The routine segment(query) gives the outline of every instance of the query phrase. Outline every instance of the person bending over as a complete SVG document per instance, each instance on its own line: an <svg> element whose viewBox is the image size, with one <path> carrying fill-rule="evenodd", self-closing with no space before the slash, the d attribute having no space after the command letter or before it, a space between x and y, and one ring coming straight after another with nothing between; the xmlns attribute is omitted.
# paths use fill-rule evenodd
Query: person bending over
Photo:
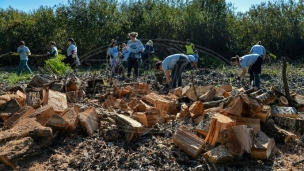
<svg viewBox="0 0 304 171"><path fill-rule="evenodd" d="M169 86L171 87L169 88L175 88L181 86L182 86L182 78L181 76L182 72L187 65L190 61L186 54L174 54L167 57L161 62L161 61L156 63L155 66L157 70L160 70L165 72L166 78L166 85ZM169 70L172 69L171 74L171 79L170 76Z"/></svg>
<svg viewBox="0 0 304 171"><path fill-rule="evenodd" d="M265 60L266 56L266 51L264 47L263 45L262 47L261 41L259 41L256 43L257 44L253 46L250 51L250 54L258 54L263 56L263 60Z"/></svg>
<svg viewBox="0 0 304 171"><path fill-rule="evenodd" d="M243 69L241 74L239 78L243 79L245 75L247 70L246 67L250 67L248 71L250 75L250 84L254 79L254 84L259 90L260 88L260 78L259 74L261 73L261 67L263 63L263 56L259 54L250 54L242 57L236 56L231 58L231 61L234 66L239 66Z"/></svg>

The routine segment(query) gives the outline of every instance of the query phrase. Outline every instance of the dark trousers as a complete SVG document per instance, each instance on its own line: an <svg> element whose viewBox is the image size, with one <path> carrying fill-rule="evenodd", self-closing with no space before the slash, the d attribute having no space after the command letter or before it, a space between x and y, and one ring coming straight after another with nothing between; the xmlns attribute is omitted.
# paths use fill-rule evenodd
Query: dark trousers
<svg viewBox="0 0 304 171"><path fill-rule="evenodd" d="M171 80L172 78L171 88L176 88L182 85L182 79L181 75L183 70L184 70L188 63L189 63L188 58L186 55L181 55L179 59L174 66L171 72Z"/></svg>
<svg viewBox="0 0 304 171"><path fill-rule="evenodd" d="M254 84L259 90L260 88L260 78L259 74L261 74L261 67L263 63L263 59L262 56L260 56L253 65L250 66L248 71L250 75L250 84L254 79Z"/></svg>
<svg viewBox="0 0 304 171"><path fill-rule="evenodd" d="M134 75L137 79L138 75L138 71L139 61L141 59L137 58L129 57L128 60L128 72L127 77L130 78L132 68L134 68Z"/></svg>

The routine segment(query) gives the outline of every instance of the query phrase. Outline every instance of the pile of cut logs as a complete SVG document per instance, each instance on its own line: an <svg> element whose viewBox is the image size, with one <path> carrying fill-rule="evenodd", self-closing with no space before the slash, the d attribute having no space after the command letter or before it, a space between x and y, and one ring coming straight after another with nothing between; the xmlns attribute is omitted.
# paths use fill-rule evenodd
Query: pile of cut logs
<svg viewBox="0 0 304 171"><path fill-rule="evenodd" d="M0 161L13 168L18 159L32 156L41 152L41 148L50 144L56 137L80 127L90 135L100 128L101 120L107 117L124 130L128 142L135 138L143 135L157 124L168 122L192 123L190 124L180 124L172 138L175 145L194 158L207 149L207 145L212 149L202 154L208 161L215 164L223 163L239 158L245 153L249 153L252 158L267 160L271 154L276 143L286 143L295 138L294 134L282 128L286 128L303 134L304 126L304 117L298 113L304 110L304 96L293 94L294 99L298 104L298 108L288 106L288 101L283 94L272 88L268 92L240 89L227 85L221 87L209 86L192 86L180 87L170 91L168 95L161 95L153 92L148 84L142 83L137 83L133 85L119 86L112 85L113 91L102 94L96 95L96 99L85 99L85 92L79 89L80 85L78 77L73 78L67 83L53 81L40 75L36 75L23 92L19 90L0 96L0 123L4 123L0 132Z"/></svg>

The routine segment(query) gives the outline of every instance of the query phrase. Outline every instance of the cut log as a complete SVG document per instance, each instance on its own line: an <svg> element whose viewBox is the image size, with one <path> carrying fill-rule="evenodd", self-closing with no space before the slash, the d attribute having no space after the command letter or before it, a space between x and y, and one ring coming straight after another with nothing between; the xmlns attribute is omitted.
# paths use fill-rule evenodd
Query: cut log
<svg viewBox="0 0 304 171"><path fill-rule="evenodd" d="M174 134L172 138L175 145L184 151L189 155L195 158L203 149L205 147L205 143L203 139L201 139L192 132L188 130L184 127L179 127Z"/></svg>
<svg viewBox="0 0 304 171"><path fill-rule="evenodd" d="M245 153L243 152L251 153L251 149L253 142L254 132L253 134L253 129L249 129L244 125L240 125L225 129L224 130L220 132L219 139L222 145L226 145L224 146L233 154L241 156Z"/></svg>
<svg viewBox="0 0 304 171"><path fill-rule="evenodd" d="M46 124L46 126L52 128L52 130L61 132L61 133L65 132L69 124L69 122L68 122L61 117L60 115L56 114L54 114L51 119L50 118Z"/></svg>
<svg viewBox="0 0 304 171"><path fill-rule="evenodd" d="M213 86L209 91L199 97L199 100L204 102L211 101L212 101L216 94L216 90Z"/></svg>
<svg viewBox="0 0 304 171"><path fill-rule="evenodd" d="M277 97L273 91L268 91L256 97L261 104L264 105L268 105L274 103L276 101Z"/></svg>
<svg viewBox="0 0 304 171"><path fill-rule="evenodd" d="M183 89L183 93L184 91L186 92L182 94L186 96L193 101L197 101L197 97L199 97L206 93L213 87L215 86L210 85L208 86L195 86L195 89L197 96L195 95L194 88L192 87L187 88L189 89Z"/></svg>
<svg viewBox="0 0 304 171"><path fill-rule="evenodd" d="M38 122L43 126L45 126L47 122L55 113L55 112L52 106L48 105L46 105L42 107L35 110L34 112L30 113L23 114L19 119L30 118L35 118L37 122Z"/></svg>
<svg viewBox="0 0 304 171"><path fill-rule="evenodd" d="M26 105L31 106L36 109L37 108L38 108L42 105L46 105L48 102L48 89L44 88L27 88L26 91Z"/></svg>
<svg viewBox="0 0 304 171"><path fill-rule="evenodd" d="M0 96L0 109L1 113L8 113L12 114L18 111L19 109L20 111L21 105L19 103L20 96L18 95L10 94L7 94Z"/></svg>
<svg viewBox="0 0 304 171"><path fill-rule="evenodd" d="M300 133L301 134L303 134L304 130L304 119L298 118L293 118L285 117L275 116L274 119L276 124L282 128L285 129L293 131L296 131Z"/></svg>
<svg viewBox="0 0 304 171"><path fill-rule="evenodd" d="M130 87L132 86L125 86L127 87L122 87L118 94L119 98L120 97L124 96L128 94L132 94L133 92L132 88Z"/></svg>
<svg viewBox="0 0 304 171"><path fill-rule="evenodd" d="M1 131L0 134L0 142L3 142L8 141L14 139L19 139L25 137L30 136L30 132L31 133L35 134L32 136L43 137L47 137L52 135L52 129L48 127L43 127L40 123L36 122L34 118L26 118L21 120L12 128L4 131Z"/></svg>
<svg viewBox="0 0 304 171"><path fill-rule="evenodd" d="M236 125L244 125L248 126L248 127L253 129L255 135L259 132L261 128L260 127L260 119L256 118L250 118L240 117L236 117Z"/></svg>
<svg viewBox="0 0 304 171"><path fill-rule="evenodd" d="M204 104L202 102L198 101L194 102L189 108L189 111L192 118L195 118L204 114Z"/></svg>
<svg viewBox="0 0 304 171"><path fill-rule="evenodd" d="M160 113L159 110L153 107L151 108L149 108L145 113L143 112L138 112L134 113L134 115L135 119L146 127L150 128L158 122L159 117Z"/></svg>
<svg viewBox="0 0 304 171"><path fill-rule="evenodd" d="M32 138L28 137L26 137L18 140L14 140L7 143L0 147L0 161L12 168L14 164L17 164L19 160L32 158L33 157L38 155L42 152L40 148L35 143Z"/></svg>
<svg viewBox="0 0 304 171"><path fill-rule="evenodd" d="M32 113L33 111L34 113L34 108L30 106L26 106L22 107L19 111L15 113L5 122L3 128L5 129L9 129L11 128L16 124L18 123L15 121L19 120L19 118L23 115L27 115Z"/></svg>
<svg viewBox="0 0 304 171"><path fill-rule="evenodd" d="M232 161L234 157L233 156L230 152L225 146L221 145L217 147L212 149L212 150L208 151L202 155L204 156L203 157L209 162L213 164L223 164Z"/></svg>
<svg viewBox="0 0 304 171"><path fill-rule="evenodd" d="M230 97L226 98L225 98L221 100L206 102L204 102L204 108L207 109L220 106L220 104L225 103L230 100Z"/></svg>
<svg viewBox="0 0 304 171"><path fill-rule="evenodd" d="M0 113L0 121L6 122L4 121L6 121L10 118L12 114L10 113Z"/></svg>
<svg viewBox="0 0 304 171"><path fill-rule="evenodd" d="M288 106L288 99L287 101L286 97L282 96L280 97L279 98L279 104L277 105L282 106Z"/></svg>
<svg viewBox="0 0 304 171"><path fill-rule="evenodd" d="M152 92L152 90L151 90L149 85L145 83L140 83L136 85L135 86L135 91L133 91L137 94L145 94L146 95Z"/></svg>
<svg viewBox="0 0 304 171"><path fill-rule="evenodd" d="M18 90L16 93L20 98L16 98L17 101L21 108L22 107L26 105L26 94L25 94L22 92Z"/></svg>
<svg viewBox="0 0 304 171"><path fill-rule="evenodd" d="M220 88L216 88L216 93L215 97L222 97L226 98L229 97L229 93L227 93L224 89Z"/></svg>
<svg viewBox="0 0 304 171"><path fill-rule="evenodd" d="M274 116L280 116L293 118L297 118L298 116L297 110L293 107L281 107L274 105L271 108L271 115Z"/></svg>
<svg viewBox="0 0 304 171"><path fill-rule="evenodd" d="M168 92L175 95L178 97L181 97L182 95L182 87L178 87L178 88L173 89Z"/></svg>
<svg viewBox="0 0 304 171"><path fill-rule="evenodd" d="M127 110L128 109L128 105L126 103L123 99L117 99L113 107L119 109L123 110Z"/></svg>
<svg viewBox="0 0 304 171"><path fill-rule="evenodd" d="M64 84L63 82L57 82L53 84L50 88L51 90L61 92L63 90Z"/></svg>
<svg viewBox="0 0 304 171"><path fill-rule="evenodd" d="M65 92L74 91L75 91L79 90L82 83L82 82L78 77L74 76L75 77L68 78L67 83L64 88L65 88Z"/></svg>
<svg viewBox="0 0 304 171"><path fill-rule="evenodd" d="M35 75L32 79L29 84L30 85L33 87L42 87L47 86L52 83L52 81L44 76L45 75Z"/></svg>
<svg viewBox="0 0 304 171"><path fill-rule="evenodd" d="M285 130L280 128L279 126L275 125L274 120L270 119L268 119L265 123L263 127L262 128L263 132L264 132L271 137L278 143L288 143L288 142L296 137L296 135Z"/></svg>
<svg viewBox="0 0 304 171"><path fill-rule="evenodd" d="M134 110L134 112L146 112L146 110L152 107L153 106L151 106L147 104L141 100L139 100L137 105L136 106Z"/></svg>
<svg viewBox="0 0 304 171"><path fill-rule="evenodd" d="M262 110L257 112L255 115L255 117L259 118L262 122L265 122L270 115L271 113L271 107L268 105L264 105L262 108Z"/></svg>
<svg viewBox="0 0 304 171"><path fill-rule="evenodd" d="M51 90L49 90L48 97L48 105L52 106L57 114L59 114L63 112L67 109L68 105L67 107L67 102L66 95L63 93L58 92Z"/></svg>
<svg viewBox="0 0 304 171"><path fill-rule="evenodd" d="M272 151L275 146L275 142L273 138L269 138L264 132L260 131L259 131L257 135L254 137L254 141L253 146L251 150L251 158L261 160L268 160L270 155L271 155Z"/></svg>
<svg viewBox="0 0 304 171"><path fill-rule="evenodd" d="M67 101L71 103L76 103L77 101L77 97L78 93L77 95L76 91L70 91L65 93L67 98Z"/></svg>
<svg viewBox="0 0 304 171"><path fill-rule="evenodd" d="M137 99L135 98L136 99L132 99L128 104L128 106L131 108L129 109L133 109L134 111L134 109L137 105Z"/></svg>
<svg viewBox="0 0 304 171"><path fill-rule="evenodd" d="M207 136L209 131L210 125L211 120L215 113L218 113L216 112L211 112L213 111L209 112L211 111L207 112L203 115L203 120L198 124L199 125L195 127L195 131L204 136L205 137Z"/></svg>
<svg viewBox="0 0 304 171"><path fill-rule="evenodd" d="M190 114L189 107L185 104L183 103L181 106L181 110L177 118L182 118Z"/></svg>
<svg viewBox="0 0 304 171"><path fill-rule="evenodd" d="M83 130L87 131L88 134L91 135L93 134L95 130L99 129L100 125L100 121L99 121L97 113L94 107L90 107L83 112L79 113L79 117L80 125Z"/></svg>
<svg viewBox="0 0 304 171"><path fill-rule="evenodd" d="M111 95L108 95L107 99L106 100L103 104L102 107L106 109L108 109L108 107L116 105L115 104L117 99Z"/></svg>
<svg viewBox="0 0 304 171"><path fill-rule="evenodd" d="M231 92L232 90L232 85L228 84L229 85L224 85L220 87L222 89L226 92Z"/></svg>
<svg viewBox="0 0 304 171"><path fill-rule="evenodd" d="M262 110L263 106L261 105L260 104L257 99L251 97L246 94L241 94L243 95L240 95L244 103L242 109L242 113L240 113L244 116L251 116L251 117L255 116L256 113Z"/></svg>
<svg viewBox="0 0 304 171"><path fill-rule="evenodd" d="M61 117L69 123L67 130L67 131L71 131L75 129L76 129L77 125L78 125L79 121L78 115L74 108L72 107L73 108L69 108L64 111L61 116L63 116Z"/></svg>
<svg viewBox="0 0 304 171"><path fill-rule="evenodd" d="M156 108L160 110L161 109L168 113L172 114L176 114L177 113L176 102L177 101L172 100L169 98L166 99L162 96L158 95L155 93L150 93L150 94L143 96L142 100L152 105Z"/></svg>
<svg viewBox="0 0 304 171"><path fill-rule="evenodd" d="M142 124L135 120L127 116L119 114L116 114L116 125L120 128L124 130L126 135L127 140L128 144L133 137L138 137L142 135L143 133L144 128Z"/></svg>
<svg viewBox="0 0 304 171"><path fill-rule="evenodd" d="M236 125L236 122L234 121L230 118L221 114L214 114L214 115L211 120L210 123L209 131L206 137L205 142L211 144L209 145L215 146L218 141L218 137L221 131L224 129L232 127Z"/></svg>
<svg viewBox="0 0 304 171"><path fill-rule="evenodd" d="M243 110L243 106L244 102L240 95L236 96L235 96L229 99L228 103L227 101L224 107L223 112L226 113L233 115L240 116L242 114Z"/></svg>

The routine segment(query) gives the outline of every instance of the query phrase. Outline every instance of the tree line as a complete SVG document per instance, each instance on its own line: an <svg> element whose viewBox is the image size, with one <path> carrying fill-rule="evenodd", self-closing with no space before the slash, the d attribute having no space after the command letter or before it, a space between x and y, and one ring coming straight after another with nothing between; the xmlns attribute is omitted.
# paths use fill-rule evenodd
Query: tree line
<svg viewBox="0 0 304 171"><path fill-rule="evenodd" d="M34 54L41 54L49 51L49 44L51 40L57 42L57 47L65 53L67 46L67 38L72 37L76 40L80 56L91 50L110 43L111 39L128 40L127 33L134 31L139 32L139 39L155 39L159 38L166 39L182 40L191 39L193 43L206 47L228 58L237 54L243 55L248 53L252 45L261 40L263 45L268 51L277 56L286 56L292 59L298 59L303 56L304 46L304 7L303 0L280 0L273 2L262 3L257 5L252 5L248 11L244 13L237 11L233 4L228 3L224 0L194 0L190 1L178 0L142 0L131 3L127 1L107 0L69 0L67 4L59 4L53 7L42 7L27 13L10 7L6 9L0 9L0 55L12 51L16 51L19 41L23 39Z"/></svg>

